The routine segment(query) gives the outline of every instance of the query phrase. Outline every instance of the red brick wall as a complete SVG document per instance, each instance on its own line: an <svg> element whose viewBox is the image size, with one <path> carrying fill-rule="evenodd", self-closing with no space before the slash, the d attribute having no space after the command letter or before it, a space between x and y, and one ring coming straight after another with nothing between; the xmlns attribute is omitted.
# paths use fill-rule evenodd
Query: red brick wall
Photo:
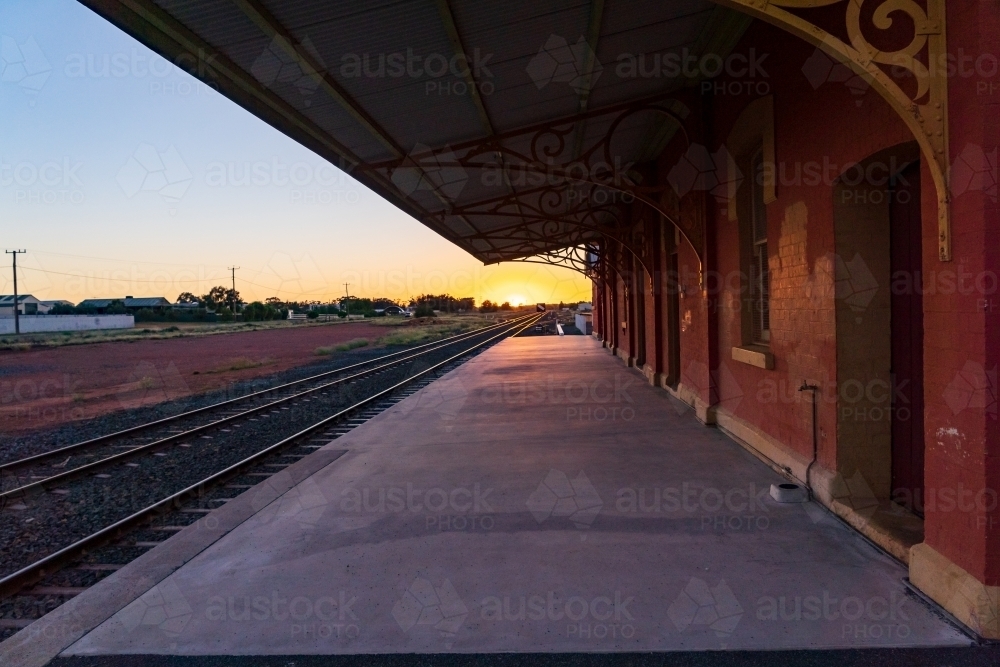
<svg viewBox="0 0 1000 667"><path fill-rule="evenodd" d="M925 484L928 489L1000 491L1000 437L997 420L997 365L1000 354L1000 299L998 293L986 294L974 289L965 294L931 293L925 284L925 404L926 448ZM924 251L925 283L934 269L978 274L1000 268L1000 214L994 190L992 195L960 178L952 183L952 264L937 262L935 204L928 177L924 176ZM967 510L927 512L924 535L928 544L989 585L1000 585L1000 511ZM959 156L981 147L987 154L996 150L1000 139L1000 75L988 76L979 73L949 77L950 150L953 164ZM948 47L951 54L978 57L987 54L1000 58L996 35L1000 33L1000 5L972 0L953 0L947 4ZM968 398L969 381L977 377L985 387L980 403Z"/></svg>
<svg viewBox="0 0 1000 667"><path fill-rule="evenodd" d="M776 367L770 371L731 361L730 348L741 341L739 294L730 277L740 271L738 228L723 206L716 206L708 225L715 242L707 263L709 296L700 292L698 257L687 242L681 245L679 257L684 294L680 301L681 381L707 402L712 401L711 383L717 384L719 405L808 458L812 447L810 403L796 390L804 379L825 387L819 402L820 463L831 471L837 467L837 385L851 378L837 378L834 266L833 183L792 182L796 164L817 163L834 179L842 169L877 152L914 139L905 125L874 90L859 94L842 83L828 82L813 90L801 69L816 49L774 27L757 22L748 31L736 51L768 52L766 81L774 99L776 161L787 168L777 187L777 200L767 206L771 280L771 345ZM953 263L938 261L935 190L925 163L923 171L925 379L926 486L929 491L1000 490L1000 426L997 422L997 365L1000 354L1000 294L985 295L976 289L965 295L933 289L932 282L948 272L978 274L1000 268L1000 214L996 190L985 192L988 183L953 191ZM1000 514L994 506L990 512L928 510L925 523L926 542L988 585L1000 585ZM951 77L949 108L952 162L971 147L990 157L1000 140L1000 77L984 81L982 76ZM1000 5L972 0L954 0L948 4L948 44L952 52L999 55ZM717 149L752 96L721 94L713 99L711 151ZM676 140L659 160L659 173L666 175L683 148ZM619 326L626 314L620 283L618 312L609 319L624 349L628 343ZM718 336L717 349L709 350L713 325ZM648 320L656 311L648 305ZM717 321L709 315L717 307Z"/></svg>
<svg viewBox="0 0 1000 667"><path fill-rule="evenodd" d="M738 50L776 51L780 43L781 58L771 57L767 62L774 102L775 158L779 166L785 165L785 177L778 180L776 201L767 206L771 285L771 349L775 358L775 370L769 371L731 361L730 347L740 342L739 293L727 287L720 303L720 354L737 386L723 389L721 403L735 403L734 391L742 392L742 399L735 406L735 414L809 458L812 450L811 409L807 395L796 391L803 380L830 385L837 382L834 305L833 265L829 254L834 252L832 182L813 185L805 178L795 179L795 166L816 163L844 167L882 149L913 139L903 123L878 95L870 90L860 101L844 84L828 83L814 91L800 69L815 49L769 25L757 23L749 30ZM715 219L718 242L717 271L726 278L740 271L738 224L729 221L724 209ZM820 463L830 469L836 468L836 389L830 388L819 402ZM717 100L716 135L721 140L751 98ZM830 178L836 178L840 171L830 166Z"/></svg>

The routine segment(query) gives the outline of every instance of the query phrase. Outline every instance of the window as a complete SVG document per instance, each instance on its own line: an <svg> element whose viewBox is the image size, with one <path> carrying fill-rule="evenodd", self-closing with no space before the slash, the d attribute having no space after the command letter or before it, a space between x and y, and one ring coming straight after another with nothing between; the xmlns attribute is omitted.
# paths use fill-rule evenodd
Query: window
<svg viewBox="0 0 1000 667"><path fill-rule="evenodd" d="M749 291L750 342L757 344L770 344L769 320L769 282L766 207L764 201L763 170L763 151L757 151L751 159L751 185L748 228L750 238Z"/></svg>

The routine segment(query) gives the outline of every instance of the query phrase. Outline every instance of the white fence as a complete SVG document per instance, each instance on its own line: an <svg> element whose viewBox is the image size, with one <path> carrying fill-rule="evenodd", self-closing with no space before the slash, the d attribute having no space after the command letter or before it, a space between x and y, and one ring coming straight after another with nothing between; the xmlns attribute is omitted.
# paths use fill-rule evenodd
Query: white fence
<svg viewBox="0 0 1000 667"><path fill-rule="evenodd" d="M130 315L20 315L20 333L32 333L116 329L128 329L134 327L134 316ZM15 321L13 315L0 317L0 334L13 334L15 330Z"/></svg>

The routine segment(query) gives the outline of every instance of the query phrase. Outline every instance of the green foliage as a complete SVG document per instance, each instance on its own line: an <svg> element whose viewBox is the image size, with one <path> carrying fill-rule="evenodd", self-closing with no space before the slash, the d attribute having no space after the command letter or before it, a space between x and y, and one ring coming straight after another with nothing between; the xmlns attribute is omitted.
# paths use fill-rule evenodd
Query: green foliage
<svg viewBox="0 0 1000 667"><path fill-rule="evenodd" d="M76 314L77 310L73 306L65 304L57 304L50 309L49 314L58 315L67 315Z"/></svg>
<svg viewBox="0 0 1000 667"><path fill-rule="evenodd" d="M358 348L367 346L369 343L368 339L364 338L357 338L349 341L336 347L337 351L347 351Z"/></svg>
<svg viewBox="0 0 1000 667"><path fill-rule="evenodd" d="M119 299L115 299L117 300L112 300L108 306L105 310L105 314L112 315L117 315L128 314L123 301Z"/></svg>
<svg viewBox="0 0 1000 667"><path fill-rule="evenodd" d="M319 315L318 311L314 310L310 310L307 314L307 318L310 319L318 319Z"/></svg>
<svg viewBox="0 0 1000 667"><path fill-rule="evenodd" d="M424 294L411 299L410 305L419 308L421 306L428 306L432 309L437 311L449 313L460 312L470 312L475 310L475 302L474 298L470 297L457 298L447 294L437 295L432 295Z"/></svg>
<svg viewBox="0 0 1000 667"><path fill-rule="evenodd" d="M241 297L238 291L221 286L214 287L206 294L197 299L200 303L210 309L217 310L221 314L220 307L230 307L234 304L238 307L241 302Z"/></svg>
<svg viewBox="0 0 1000 667"><path fill-rule="evenodd" d="M434 317L435 313L433 307L428 304L421 304L416 307L414 315L417 317Z"/></svg>
<svg viewBox="0 0 1000 667"><path fill-rule="evenodd" d="M320 355L330 355L335 351L339 351L343 352L362 347L368 346L370 342L367 338L356 338L336 346L326 346L315 348L315 354Z"/></svg>
<svg viewBox="0 0 1000 667"><path fill-rule="evenodd" d="M479 309L481 313L490 313L497 312L498 308L498 305L489 300L485 300L482 304Z"/></svg>
<svg viewBox="0 0 1000 667"><path fill-rule="evenodd" d="M242 313L244 321L250 322L255 321L261 321L281 319L287 317L286 311L280 310L268 304L255 301L245 306Z"/></svg>

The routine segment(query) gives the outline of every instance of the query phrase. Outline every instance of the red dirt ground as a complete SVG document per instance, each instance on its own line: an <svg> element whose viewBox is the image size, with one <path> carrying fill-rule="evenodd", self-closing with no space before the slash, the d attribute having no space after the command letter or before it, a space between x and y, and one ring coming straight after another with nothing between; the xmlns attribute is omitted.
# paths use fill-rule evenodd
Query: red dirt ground
<svg viewBox="0 0 1000 667"><path fill-rule="evenodd" d="M318 360L316 347L335 345L357 338L375 339L388 332L383 328L360 322L335 325L276 329L157 340L87 344L23 351L0 352L0 434L12 435L55 426L123 409L158 403L224 387L231 382L269 375Z"/></svg>

